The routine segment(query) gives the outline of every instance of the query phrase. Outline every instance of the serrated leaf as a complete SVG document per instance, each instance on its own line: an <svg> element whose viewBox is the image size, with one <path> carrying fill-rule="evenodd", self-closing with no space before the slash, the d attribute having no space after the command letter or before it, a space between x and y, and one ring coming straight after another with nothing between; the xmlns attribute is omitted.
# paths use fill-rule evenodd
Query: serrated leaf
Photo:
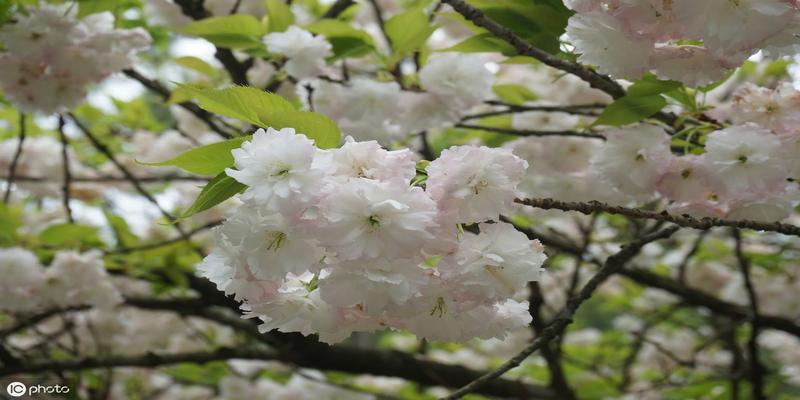
<svg viewBox="0 0 800 400"><path fill-rule="evenodd" d="M501 84L497 85L494 85L492 89L496 95L506 102L517 105L520 105L527 101L535 100L539 97L524 86L515 84Z"/></svg>
<svg viewBox="0 0 800 400"><path fill-rule="evenodd" d="M184 34L203 38L220 47L233 48L248 48L262 46L261 38L265 33L264 28L259 20L250 15L241 14L207 18L193 22L182 27L176 29L177 32Z"/></svg>
<svg viewBox="0 0 800 400"><path fill-rule="evenodd" d="M281 97L252 87L234 87L223 89L199 89L185 85L179 87L191 93L193 98L198 100L200 107L210 112L239 119L261 127L272 127L276 129L290 127L312 139L319 148L332 148L338 146L341 140L341 133L337 125L329 118L321 114L312 112L295 110L293 105Z"/></svg>
<svg viewBox="0 0 800 400"><path fill-rule="evenodd" d="M257 125L262 126L262 120L259 114L269 112L294 111L294 106L282 97L253 87L237 86L220 89L204 89L186 85L180 85L178 89L197 100L201 108L213 113L238 119Z"/></svg>
<svg viewBox="0 0 800 400"><path fill-rule="evenodd" d="M293 25L295 21L294 16L289 6L282 0L266 0L268 20L269 20L268 29L269 32L284 32L289 26Z"/></svg>
<svg viewBox="0 0 800 400"><path fill-rule="evenodd" d="M232 197L246 188L246 185L242 184L230 177L224 171L215 177L204 186L197 198L186 212L180 216L181 219L189 217L215 206Z"/></svg>
<svg viewBox="0 0 800 400"><path fill-rule="evenodd" d="M194 174L201 175L217 175L234 164L234 158L231 153L231 150L240 147L243 142L250 139L250 135L210 144L188 150L171 159L159 162L151 163L140 162L141 164L151 166L174 166Z"/></svg>

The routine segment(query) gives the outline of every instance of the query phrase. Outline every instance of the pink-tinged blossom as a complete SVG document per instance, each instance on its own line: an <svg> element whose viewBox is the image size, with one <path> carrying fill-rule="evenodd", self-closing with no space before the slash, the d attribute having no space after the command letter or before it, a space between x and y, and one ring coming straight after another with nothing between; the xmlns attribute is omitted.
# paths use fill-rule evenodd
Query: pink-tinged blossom
<svg viewBox="0 0 800 400"><path fill-rule="evenodd" d="M348 262L332 267L329 275L322 279L319 286L320 294L322 299L336 306L345 307L355 306L369 315L379 315L385 311L389 305L400 306L417 294L419 286L426 282L427 276L424 269L413 259L382 259Z"/></svg>
<svg viewBox="0 0 800 400"><path fill-rule="evenodd" d="M725 189L721 181L709 168L704 160L705 156L689 155L678 157L671 157L656 185L658 192L669 200L679 202L701 202L715 197Z"/></svg>
<svg viewBox="0 0 800 400"><path fill-rule="evenodd" d="M450 216L455 223L466 223L479 222L499 218L499 214L509 212L518 193L517 187L524 176L528 163L513 154L510 149L468 146L456 146L443 151L439 157L427 167L428 177L425 189L438 205L441 212Z"/></svg>
<svg viewBox="0 0 800 400"><path fill-rule="evenodd" d="M419 72L419 80L426 91L447 99L454 107L469 108L481 103L491 95L494 76L486 69L483 57L477 54L466 54L454 52L436 53L431 56L428 61Z"/></svg>
<svg viewBox="0 0 800 400"><path fill-rule="evenodd" d="M729 110L722 110L723 117L729 118L733 123L740 124L750 122L772 131L780 135L800 135L800 93L789 83L785 82L773 89L756 86L750 83L745 84L735 92Z"/></svg>
<svg viewBox="0 0 800 400"><path fill-rule="evenodd" d="M434 219L437 212L435 204L421 188L408 186L404 181L383 182L370 180L358 180L339 185L321 201L319 206L320 212L327 224L320 229L319 241L332 248L342 260L350 260L363 257L371 258L380 256L393 257L408 257L418 253L424 241L433 237L428 231L434 224Z"/></svg>
<svg viewBox="0 0 800 400"><path fill-rule="evenodd" d="M748 54L742 53L735 56L720 57L708 49L698 46L685 45L681 46L667 45L657 47L651 54L652 68L659 77L668 80L678 80L689 86L694 87L711 83L722 79L728 70L736 67L746 60Z"/></svg>
<svg viewBox="0 0 800 400"><path fill-rule="evenodd" d="M627 35L618 20L601 12L592 12L583 14L576 14L570 18L566 33L580 55L577 59L582 63L598 66L599 71L616 77L623 78L631 77L635 78L641 76L649 67L649 53L654 44L646 39L631 37Z"/></svg>
<svg viewBox="0 0 800 400"><path fill-rule="evenodd" d="M607 140L601 151L592 160L592 165L604 177L623 193L631 196L643 198L651 197L655 189L655 185L668 164L671 156L670 147L670 137L662 128L652 125L638 124L630 126L606 131Z"/></svg>
<svg viewBox="0 0 800 400"><path fill-rule="evenodd" d="M343 146L337 149L330 150L330 165L326 166L334 177L340 177L345 179L356 178L362 178L386 181L399 180L408 183L416 174L414 158L414 154L407 149L388 151L383 148L375 141L367 141L357 142L351 137L347 137Z"/></svg>
<svg viewBox="0 0 800 400"><path fill-rule="evenodd" d="M740 1L718 0L697 1L693 0L673 0L672 9L677 19L683 26L686 33L691 37L702 40L713 51L719 51L725 54L734 54L751 49L785 29L797 11L795 6L791 1L783 0L744 0Z"/></svg>
<svg viewBox="0 0 800 400"><path fill-rule="evenodd" d="M6 95L20 110L49 114L69 110L80 104L85 97L87 85L99 83L109 75L132 65L136 60L135 55L149 46L151 40L149 34L142 28L128 30L114 29L114 16L110 13L92 14L79 21L75 16L75 7L49 5L43 2L38 8L29 8L27 13L18 14L14 23L5 24L0 30L0 40L7 46L0 56L0 83Z"/></svg>
<svg viewBox="0 0 800 400"><path fill-rule="evenodd" d="M44 269L34 254L28 250L18 247L0 248L0 274L3 278L0 282L0 290L3 294L0 298L0 310L14 312L30 312L41 306L43 293L42 286L44 279Z"/></svg>
<svg viewBox="0 0 800 400"><path fill-rule="evenodd" d="M267 130L259 129L253 136L251 141L244 142L240 148L232 151L236 169L226 168L227 175L250 187L245 195L245 199L252 199L261 204L268 203L274 197L285 199L292 195L305 199L314 188L318 188L319 182L323 175L322 171L312 166L317 150L312 141L302 134L296 134L293 128L285 128L277 131L269 127Z"/></svg>
<svg viewBox="0 0 800 400"><path fill-rule="evenodd" d="M52 303L62 306L91 305L98 307L112 307L122 302L122 296L112 283L110 277L105 269L101 251L93 251L82 254L70 251L57 253L45 275L46 283L45 290Z"/></svg>
<svg viewBox="0 0 800 400"><path fill-rule="evenodd" d="M726 191L729 197L743 197L747 192L752 193L767 192L782 189L788 176L785 163L776 156L781 148L781 143L776 135L769 131L752 124L745 124L712 132L708 136L706 147L705 161L709 168L716 173L725 186Z"/></svg>
<svg viewBox="0 0 800 400"><path fill-rule="evenodd" d="M284 32L276 32L266 35L263 40L269 52L286 57L289 60L285 63L284 68L288 74L298 79L309 78L319 75L323 70L326 64L325 59L332 54L332 45L322 36L315 36L311 33L296 26L291 26Z"/></svg>
<svg viewBox="0 0 800 400"><path fill-rule="evenodd" d="M245 260L250 271L255 278L262 280L282 280L288 272L298 275L311 270L318 269L324 253L313 241L298 233L301 224L277 213L264 213L253 207L239 207L223 224L219 230L226 241L236 248L239 255Z"/></svg>
<svg viewBox="0 0 800 400"><path fill-rule="evenodd" d="M441 269L443 280L448 283L456 283L458 296L480 301L482 299L493 301L497 299L507 298L525 287L529 281L538 281L546 257L541 244L537 241L531 241L522 233L518 231L510 224L500 222L491 224L481 223L479 234L466 233L454 256L454 262L445 264Z"/></svg>

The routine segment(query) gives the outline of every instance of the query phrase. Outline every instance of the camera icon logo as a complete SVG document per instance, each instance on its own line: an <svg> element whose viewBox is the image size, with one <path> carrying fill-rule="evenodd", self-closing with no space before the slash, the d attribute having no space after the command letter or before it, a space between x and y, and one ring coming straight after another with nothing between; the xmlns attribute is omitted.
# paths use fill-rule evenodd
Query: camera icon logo
<svg viewBox="0 0 800 400"><path fill-rule="evenodd" d="M6 390L9 395L13 397L19 397L23 396L27 393L27 389L26 385L20 382L13 382L7 385Z"/></svg>

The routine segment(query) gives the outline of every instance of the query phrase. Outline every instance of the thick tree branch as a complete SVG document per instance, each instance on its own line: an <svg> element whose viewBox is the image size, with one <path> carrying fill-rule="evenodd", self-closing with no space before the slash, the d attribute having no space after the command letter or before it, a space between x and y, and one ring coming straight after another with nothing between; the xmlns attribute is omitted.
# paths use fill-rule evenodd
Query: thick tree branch
<svg viewBox="0 0 800 400"><path fill-rule="evenodd" d="M337 17L348 8L356 3L354 0L338 0L323 14L322 18L335 18Z"/></svg>

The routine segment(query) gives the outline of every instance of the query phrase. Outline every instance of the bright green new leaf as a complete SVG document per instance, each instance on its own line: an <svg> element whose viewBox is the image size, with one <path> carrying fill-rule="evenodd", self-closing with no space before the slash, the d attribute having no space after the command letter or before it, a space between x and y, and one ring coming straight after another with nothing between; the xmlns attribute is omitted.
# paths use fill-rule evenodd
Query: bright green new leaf
<svg viewBox="0 0 800 400"><path fill-rule="evenodd" d="M680 82L669 80L660 80L653 75L647 75L636 82L628 88L626 96L633 97L641 97L661 94L676 89L682 86Z"/></svg>
<svg viewBox="0 0 800 400"><path fill-rule="evenodd" d="M103 212L109 224L112 229L117 240L118 247L123 248L127 248L135 246L139 243L139 239L136 235L132 233L125 219L118 215L112 213L104 208Z"/></svg>
<svg viewBox="0 0 800 400"><path fill-rule="evenodd" d="M233 166L234 160L230 150L240 147L243 142L250 139L250 136L236 138L191 149L169 160L152 163L141 163L150 166L175 166L194 174L201 175L216 175L222 172L227 168Z"/></svg>
<svg viewBox="0 0 800 400"><path fill-rule="evenodd" d="M203 38L221 47L232 48L248 48L262 46L261 37L265 34L265 30L260 21L251 15L240 14L226 16L207 18L197 21L176 29L177 32L189 35Z"/></svg>
<svg viewBox="0 0 800 400"><path fill-rule="evenodd" d="M415 9L395 15L385 22L385 31L391 42L393 51L393 60L397 60L403 56L414 52L422 47L425 43L427 39L437 28L437 26L429 24L427 15L420 9Z"/></svg>
<svg viewBox="0 0 800 400"><path fill-rule="evenodd" d="M39 239L43 245L53 247L64 247L75 248L83 245L91 247L104 247L104 244L99 237L99 228L94 226L67 223L63 223L50 226L40 233Z"/></svg>
<svg viewBox="0 0 800 400"><path fill-rule="evenodd" d="M245 189L246 185L240 183L223 172L215 177L205 185L198 197L186 212L181 215L181 219L186 218L215 206L228 199Z"/></svg>
<svg viewBox="0 0 800 400"><path fill-rule="evenodd" d="M525 101L536 100L538 96L522 85L512 84L501 84L497 85L494 85L492 89L496 95L506 102L517 105L522 105Z"/></svg>
<svg viewBox="0 0 800 400"><path fill-rule="evenodd" d="M470 37L448 48L439 51L453 51L467 53L475 53L498 52L508 56L515 56L517 53L513 46L503 40L498 38L490 33L482 33Z"/></svg>
<svg viewBox="0 0 800 400"><path fill-rule="evenodd" d="M290 127L314 140L317 146L324 149L338 146L341 139L341 133L338 127L330 118L318 113L295 110L294 106L282 97L251 87L233 87L222 89L199 89L191 86L183 85L178 88L185 90L198 100L200 107L210 112L239 119L261 127L272 127L276 129Z"/></svg>
<svg viewBox="0 0 800 400"><path fill-rule="evenodd" d="M265 126L259 114L281 112L296 110L291 103L280 96L252 87L237 86L220 89L204 89L186 85L180 85L179 89L197 100L201 108L213 113L238 119L260 126Z"/></svg>
<svg viewBox="0 0 800 400"><path fill-rule="evenodd" d="M196 57L190 56L180 57L172 61L181 66L198 72L209 77L214 77L218 75L217 69L210 65L206 62Z"/></svg>
<svg viewBox="0 0 800 400"><path fill-rule="evenodd" d="M288 5L282 0L266 0L267 7L268 23L268 32L283 32L290 26L294 24L294 15Z"/></svg>
<svg viewBox="0 0 800 400"><path fill-rule="evenodd" d="M640 121L654 114L667 105L666 100L660 95L654 95L652 96L633 97L629 96L621 97L611 104L607 106L594 123L593 125L601 125L620 126Z"/></svg>

